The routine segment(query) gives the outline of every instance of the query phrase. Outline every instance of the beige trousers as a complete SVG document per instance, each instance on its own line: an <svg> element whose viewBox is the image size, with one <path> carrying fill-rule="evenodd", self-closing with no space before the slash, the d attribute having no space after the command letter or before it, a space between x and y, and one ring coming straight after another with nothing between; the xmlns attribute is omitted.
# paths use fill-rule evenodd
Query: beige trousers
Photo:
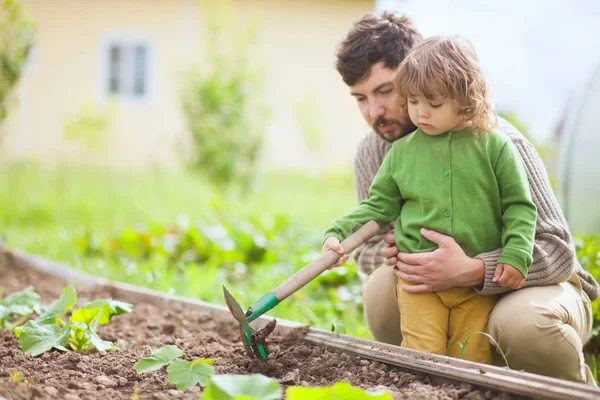
<svg viewBox="0 0 600 400"><path fill-rule="evenodd" d="M589 298L581 289L578 277L574 274L570 281L557 285L525 288L501 296L493 310L489 322L489 332L497 341L507 358L509 365L513 369L590 384L595 384L592 374L584 362L582 348L590 333L592 325L592 312ZM400 326L400 316L397 295L397 279L390 267L382 266L373 272L367 279L363 288L365 318L368 326L376 341L399 345L402 341ZM498 365L503 365L501 357L493 357Z"/></svg>

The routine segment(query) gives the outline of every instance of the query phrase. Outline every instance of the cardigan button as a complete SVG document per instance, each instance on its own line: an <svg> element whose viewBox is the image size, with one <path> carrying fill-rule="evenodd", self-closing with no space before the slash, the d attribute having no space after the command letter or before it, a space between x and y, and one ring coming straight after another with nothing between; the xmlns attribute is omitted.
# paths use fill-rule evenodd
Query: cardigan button
<svg viewBox="0 0 600 400"><path fill-rule="evenodd" d="M447 177L449 176L449 171L444 171L444 176Z"/></svg>
<svg viewBox="0 0 600 400"><path fill-rule="evenodd" d="M451 215L449 211L447 211L446 213L445 211L445 216L447 217L451 217L449 216Z"/></svg>

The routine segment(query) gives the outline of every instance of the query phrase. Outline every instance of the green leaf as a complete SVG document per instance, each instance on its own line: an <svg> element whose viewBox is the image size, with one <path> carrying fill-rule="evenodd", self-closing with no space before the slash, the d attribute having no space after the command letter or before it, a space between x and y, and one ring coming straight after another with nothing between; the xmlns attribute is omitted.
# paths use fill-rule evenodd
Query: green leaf
<svg viewBox="0 0 600 400"><path fill-rule="evenodd" d="M8 307L4 306L5 305L0 304L0 322L2 322L6 319L8 319L11 313Z"/></svg>
<svg viewBox="0 0 600 400"><path fill-rule="evenodd" d="M87 329L87 325L83 323L70 321L66 324L65 328L69 328L70 332L67 344L73 350L80 353L86 353L91 345L89 335L86 330Z"/></svg>
<svg viewBox="0 0 600 400"><path fill-rule="evenodd" d="M18 338L20 338L21 334L22 334L23 326L17 326L19 327L15 327L14 330L15 336Z"/></svg>
<svg viewBox="0 0 600 400"><path fill-rule="evenodd" d="M82 353L87 353L92 346L101 351L106 351L112 349L114 346L112 342L102 340L92 326L82 322L70 321L66 326L71 328L71 332L68 343L74 351Z"/></svg>
<svg viewBox="0 0 600 400"><path fill-rule="evenodd" d="M363 389L352 387L348 382L339 382L330 387L317 388L295 387L289 387L286 391L286 398L289 400L303 400L305 399L316 400L392 400L392 396L387 391L374 391L370 392L362 390Z"/></svg>
<svg viewBox="0 0 600 400"><path fill-rule="evenodd" d="M87 326L86 330L91 343L97 350L102 351L107 351L113 348L114 346L112 342L103 340L99 337L96 331L91 326Z"/></svg>
<svg viewBox="0 0 600 400"><path fill-rule="evenodd" d="M138 374L144 373L160 369L165 365L169 363L179 356L183 355L183 351L176 347L172 345L168 345L154 352L153 352L151 356L140 359L134 366Z"/></svg>
<svg viewBox="0 0 600 400"><path fill-rule="evenodd" d="M58 325L52 324L38 324L37 321L30 321L22 327L19 339L19 346L25 353L34 356L36 356L48 351L54 347L64 351L69 336L70 328L66 326L63 330Z"/></svg>
<svg viewBox="0 0 600 400"><path fill-rule="evenodd" d="M32 287L30 286L21 291L10 294L4 299L0 301L0 328L6 328L10 327L10 323L14 318L16 316L28 316L34 313L38 309L40 301L40 295L34 292Z"/></svg>
<svg viewBox="0 0 600 400"><path fill-rule="evenodd" d="M131 304L110 299L103 299L88 303L84 305L74 312L69 320L91 324L97 317L100 325L108 324L113 316L131 312L133 308L132 304Z"/></svg>
<svg viewBox="0 0 600 400"><path fill-rule="evenodd" d="M60 297L56 300L40 315L39 320L55 320L59 317L63 315L68 311L76 304L77 298L77 294L76 290L72 287L66 287L63 291Z"/></svg>
<svg viewBox="0 0 600 400"><path fill-rule="evenodd" d="M29 286L21 291L13 293L6 297L2 302L13 314L20 315L25 315L33 313L35 309L40 303L40 295L33 291L33 287Z"/></svg>
<svg viewBox="0 0 600 400"><path fill-rule="evenodd" d="M228 400L249 399L272 400L280 400L282 397L282 389L276 380L259 374L252 375L219 375L213 376L205 390L201 400Z"/></svg>
<svg viewBox="0 0 600 400"><path fill-rule="evenodd" d="M343 324L339 323L334 323L333 325L332 323L331 331L336 333L336 337L340 338L339 337L340 334L346 334L345 328Z"/></svg>
<svg viewBox="0 0 600 400"><path fill-rule="evenodd" d="M188 362L184 360L174 360L167 369L168 378L168 382L176 384L177 389L183 391L198 384L202 387L204 387L208 384L209 380L214 374L214 368L211 364L215 361L211 359L199 359L192 362Z"/></svg>

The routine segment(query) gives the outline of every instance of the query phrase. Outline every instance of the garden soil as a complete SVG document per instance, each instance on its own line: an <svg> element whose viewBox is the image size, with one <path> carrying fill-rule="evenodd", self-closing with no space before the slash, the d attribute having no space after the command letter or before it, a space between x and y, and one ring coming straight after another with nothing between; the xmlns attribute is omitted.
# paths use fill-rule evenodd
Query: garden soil
<svg viewBox="0 0 600 400"><path fill-rule="evenodd" d="M396 367L358 357L339 351L309 344L300 337L271 335L268 339L270 354L269 361L252 360L247 357L239 336L239 331L234 321L215 320L210 314L175 306L160 308L144 303L136 303L132 313L114 317L109 325L100 327L99 334L103 339L113 341L118 349L84 355L72 352L65 353L54 351L35 357L26 355L19 349L16 337L9 331L0 331L0 394L8 399L48 399L81 400L103 399L128 400L133 398L157 400L170 399L198 399L202 393L199 386L183 392L177 390L174 385L167 382L166 368L139 376L133 366L138 360L165 345L175 345L184 351L183 358L189 361L198 358L215 358L214 366L217 374L249 374L260 373L276 379L283 386L327 386L341 380L365 389L385 388L397 399L517 399L504 393L478 389L470 384L457 385L433 381L428 377L403 371ZM42 297L42 302L47 305L60 295L66 284L59 279L28 270L18 272L12 268L0 266L0 284L4 289L3 296L31 285ZM78 304L109 296L108 292L78 288ZM23 372L24 380L15 384L10 378L10 373Z"/></svg>

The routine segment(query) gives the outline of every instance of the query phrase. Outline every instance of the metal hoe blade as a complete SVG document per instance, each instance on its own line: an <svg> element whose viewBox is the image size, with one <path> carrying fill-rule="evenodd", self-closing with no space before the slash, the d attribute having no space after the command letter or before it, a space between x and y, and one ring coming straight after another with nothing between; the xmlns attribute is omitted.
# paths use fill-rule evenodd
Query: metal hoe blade
<svg viewBox="0 0 600 400"><path fill-rule="evenodd" d="M240 330L244 346L247 352L250 357L256 357L264 359L267 359L267 354L266 350L262 345L257 343L255 333L254 331L248 322L246 316L238 302L234 298L227 289L223 285L223 290L225 301L231 313L240 325Z"/></svg>

